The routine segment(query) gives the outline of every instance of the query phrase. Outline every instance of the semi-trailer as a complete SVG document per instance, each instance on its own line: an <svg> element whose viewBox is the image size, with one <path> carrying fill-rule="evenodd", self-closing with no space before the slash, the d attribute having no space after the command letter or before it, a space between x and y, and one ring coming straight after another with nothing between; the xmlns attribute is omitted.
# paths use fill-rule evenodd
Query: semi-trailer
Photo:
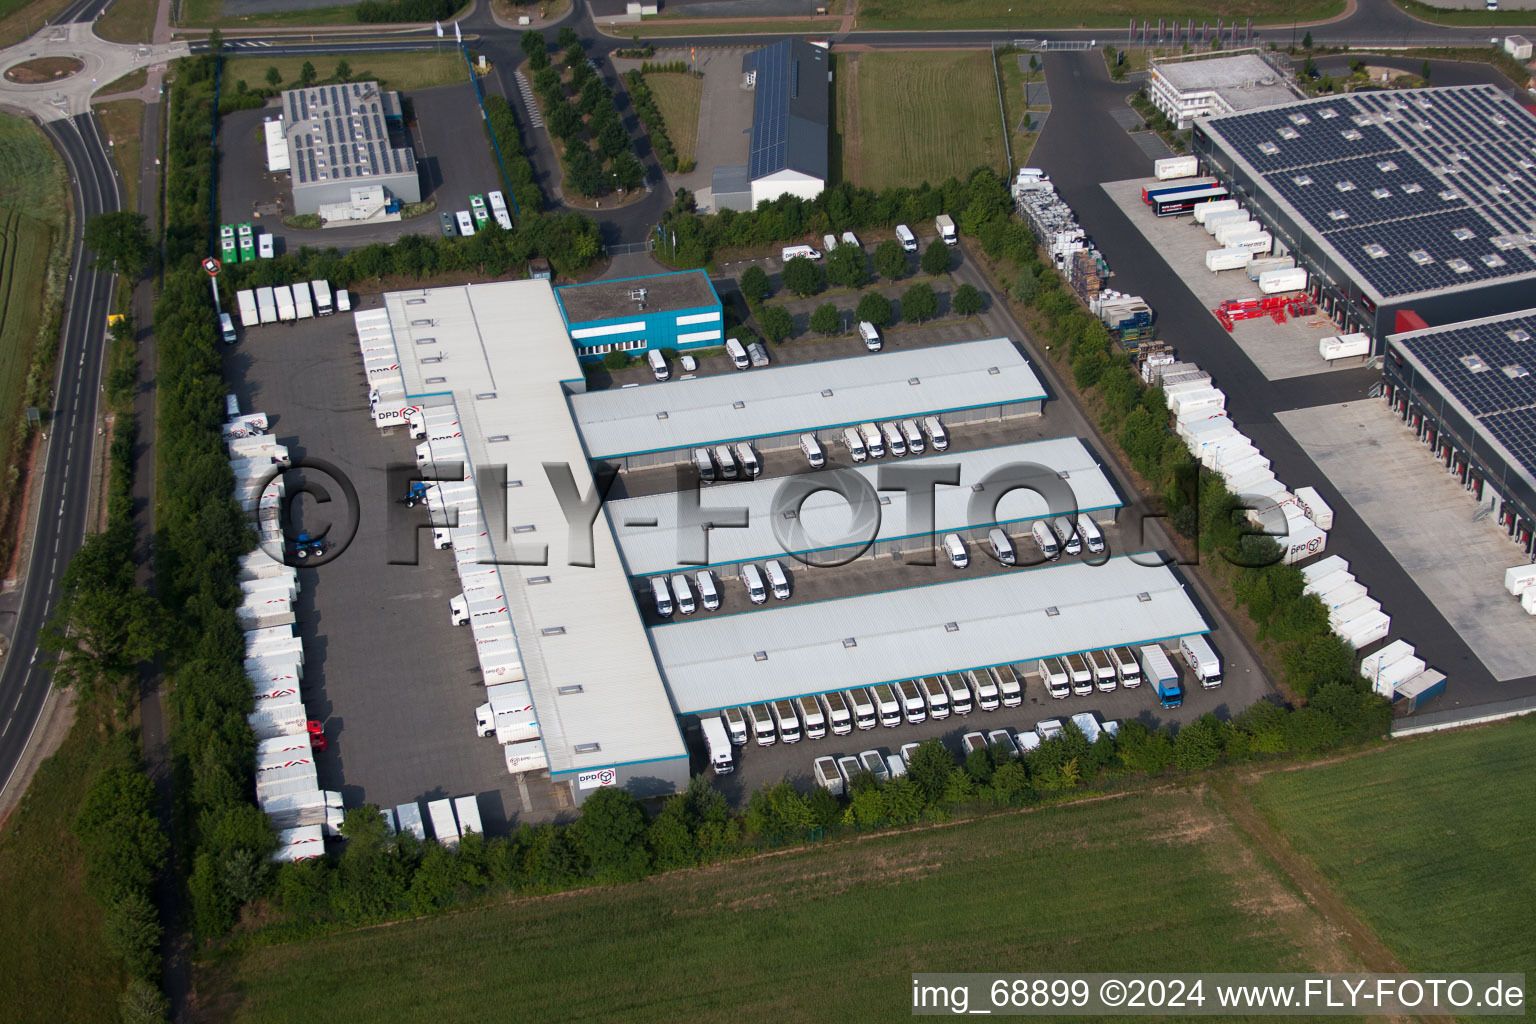
<svg viewBox="0 0 1536 1024"><path fill-rule="evenodd" d="M254 290L250 289L237 290L236 299L242 326L248 328L259 325L261 321Z"/></svg>
<svg viewBox="0 0 1536 1024"><path fill-rule="evenodd" d="M275 286L273 290L277 309L278 320L290 322L296 319L297 311L292 288L286 285Z"/></svg>
<svg viewBox="0 0 1536 1024"><path fill-rule="evenodd" d="M415 801L398 805L395 810L401 832L411 832L420 841L424 841L428 838L419 804Z"/></svg>
<svg viewBox="0 0 1536 1024"><path fill-rule="evenodd" d="M275 288L268 286L256 288L256 298L259 316L259 323L263 325L278 322L278 312L275 297Z"/></svg>
<svg viewBox="0 0 1536 1024"><path fill-rule="evenodd" d="M1192 155L1184 155L1158 159L1154 163L1154 174L1159 181L1181 178L1195 175L1199 170L1198 158Z"/></svg>
<svg viewBox="0 0 1536 1024"><path fill-rule="evenodd" d="M467 795L454 798L453 805L461 834L466 836L472 832L484 835L484 830L479 811L477 798L473 795Z"/></svg>
<svg viewBox="0 0 1536 1024"><path fill-rule="evenodd" d="M292 293L294 298L296 318L301 319L314 318L315 312L307 282L299 281L291 286Z"/></svg>
<svg viewBox="0 0 1536 1024"><path fill-rule="evenodd" d="M439 843L450 848L458 847L460 839L459 828L454 814L452 802L446 798L428 801L428 811L434 836Z"/></svg>

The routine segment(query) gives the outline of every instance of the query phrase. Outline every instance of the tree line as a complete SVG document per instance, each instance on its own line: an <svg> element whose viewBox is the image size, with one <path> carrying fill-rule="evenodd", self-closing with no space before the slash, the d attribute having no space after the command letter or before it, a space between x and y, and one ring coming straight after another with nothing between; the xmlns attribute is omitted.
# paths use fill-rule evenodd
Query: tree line
<svg viewBox="0 0 1536 1024"><path fill-rule="evenodd" d="M567 26L560 31L557 41L562 50L560 66L552 63L544 36L532 29L523 34L520 45L534 73L532 86L542 102L544 121L550 134L564 143L563 158L566 184L578 194L593 199L616 189L637 189L644 181L645 171L631 147L631 140L616 111L614 94L603 81L588 58L574 30Z"/></svg>
<svg viewBox="0 0 1536 1024"><path fill-rule="evenodd" d="M647 73L680 73L686 70L682 62L671 64L653 64L647 61L639 71L631 70L625 74L625 80L642 124L645 128L663 168L669 172L686 173L693 170L693 160L681 161L678 156L675 145L668 134L665 122L651 90L644 77Z"/></svg>

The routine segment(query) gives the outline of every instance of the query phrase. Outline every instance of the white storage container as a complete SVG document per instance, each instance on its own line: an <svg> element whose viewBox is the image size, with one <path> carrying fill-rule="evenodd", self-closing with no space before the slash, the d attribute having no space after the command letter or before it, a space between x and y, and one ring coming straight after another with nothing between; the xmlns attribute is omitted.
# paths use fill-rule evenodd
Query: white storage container
<svg viewBox="0 0 1536 1024"><path fill-rule="evenodd" d="M1215 272L1227 270L1241 269L1247 266L1252 260L1252 253L1244 249L1236 248L1220 248L1206 251L1205 264L1208 270Z"/></svg>
<svg viewBox="0 0 1536 1024"><path fill-rule="evenodd" d="M1323 530L1330 530L1333 524L1333 511L1321 497L1315 489L1309 486L1305 486L1296 489L1295 493L1298 504L1304 514Z"/></svg>
<svg viewBox="0 0 1536 1024"><path fill-rule="evenodd" d="M1507 591L1514 596L1522 596L1524 592L1536 585L1536 563L1516 566L1507 569L1504 578L1504 584Z"/></svg>
<svg viewBox="0 0 1536 1024"><path fill-rule="evenodd" d="M1261 293L1272 294L1305 290L1308 282L1308 272L1301 268L1271 270L1260 274L1257 280Z"/></svg>

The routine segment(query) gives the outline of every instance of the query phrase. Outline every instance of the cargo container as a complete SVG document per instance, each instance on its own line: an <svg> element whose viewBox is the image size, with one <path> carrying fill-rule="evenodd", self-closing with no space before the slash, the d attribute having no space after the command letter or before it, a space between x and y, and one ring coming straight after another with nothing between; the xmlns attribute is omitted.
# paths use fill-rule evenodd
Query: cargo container
<svg viewBox="0 0 1536 1024"><path fill-rule="evenodd" d="M1235 208L1227 210L1214 210L1207 213L1203 220L1199 221L1208 234L1214 235L1218 228L1225 224L1233 224L1249 222L1252 218L1249 213L1239 208Z"/></svg>
<svg viewBox="0 0 1536 1024"><path fill-rule="evenodd" d="M1332 627L1337 630L1345 624L1366 615L1380 610L1380 602L1368 596L1357 596L1347 604L1329 609L1329 620ZM1350 584L1351 588L1359 584Z"/></svg>
<svg viewBox="0 0 1536 1024"><path fill-rule="evenodd" d="M1245 249L1237 248L1220 248L1206 251L1205 264L1207 269L1213 272L1241 269L1247 266L1252 259L1252 253Z"/></svg>
<svg viewBox="0 0 1536 1024"><path fill-rule="evenodd" d="M460 834L457 821L454 814L452 801L444 798L428 801L428 812L434 837L439 843L450 848L459 846Z"/></svg>
<svg viewBox="0 0 1536 1024"><path fill-rule="evenodd" d="M290 286L294 298L296 318L301 319L313 318L315 314L307 282L301 281Z"/></svg>
<svg viewBox="0 0 1536 1024"><path fill-rule="evenodd" d="M250 289L237 290L236 297L242 327L249 328L260 324L260 316L254 290Z"/></svg>
<svg viewBox="0 0 1536 1024"><path fill-rule="evenodd" d="M1329 556L1329 557L1309 566L1302 568L1301 572L1306 583L1310 584L1340 570L1348 570L1349 564L1345 559L1339 556Z"/></svg>
<svg viewBox="0 0 1536 1024"><path fill-rule="evenodd" d="M1308 282L1308 273L1304 268L1276 269L1262 272L1256 281L1262 294L1273 294L1306 290Z"/></svg>
<svg viewBox="0 0 1536 1024"><path fill-rule="evenodd" d="M1227 221L1218 225L1213 236L1218 245L1225 247L1231 247L1238 239L1259 234L1263 229L1262 225L1252 219L1243 221Z"/></svg>
<svg viewBox="0 0 1536 1024"><path fill-rule="evenodd" d="M1264 273L1275 270L1288 269L1295 266L1295 259L1289 256L1254 257L1245 270L1250 280L1257 282L1260 276Z"/></svg>
<svg viewBox="0 0 1536 1024"><path fill-rule="evenodd" d="M1273 248L1273 238L1270 232L1262 231L1257 234L1228 239L1225 245L1229 247L1246 249L1256 254L1268 254Z"/></svg>
<svg viewBox="0 0 1536 1024"><path fill-rule="evenodd" d="M1370 354L1371 344L1369 337L1362 332L1348 335L1322 337L1319 342L1319 353L1322 358L1330 362L1337 359L1353 357L1364 357Z"/></svg>
<svg viewBox="0 0 1536 1024"><path fill-rule="evenodd" d="M1358 650L1388 635L1391 627L1391 617L1377 610L1368 613L1335 628L1334 632Z"/></svg>
<svg viewBox="0 0 1536 1024"><path fill-rule="evenodd" d="M280 321L294 321L297 315L297 311L292 289L289 285L275 286L273 290L277 309L277 316Z"/></svg>
<svg viewBox="0 0 1536 1024"><path fill-rule="evenodd" d="M278 314L274 287L261 287L256 290L256 297L259 313L259 323L266 324L277 322Z"/></svg>
<svg viewBox="0 0 1536 1024"><path fill-rule="evenodd" d="M1154 175L1160 181L1188 177L1197 174L1199 169L1198 158L1192 155L1184 155L1158 159L1154 163Z"/></svg>
<svg viewBox="0 0 1536 1024"><path fill-rule="evenodd" d="M1237 212L1241 206L1236 199L1222 199L1200 204L1193 212L1194 220L1198 223L1204 225L1209 217L1222 213Z"/></svg>
<svg viewBox="0 0 1536 1024"><path fill-rule="evenodd" d="M1412 656L1415 648L1406 641L1399 639L1364 657L1360 667L1360 675L1371 683L1375 682L1382 669L1399 660Z"/></svg>
<svg viewBox="0 0 1536 1024"><path fill-rule="evenodd" d="M1412 713L1436 698L1443 695L1446 689L1446 678L1444 674L1434 670L1428 670L1397 687L1393 708L1403 713Z"/></svg>
<svg viewBox="0 0 1536 1024"><path fill-rule="evenodd" d="M1333 524L1333 511L1321 497L1315 489L1309 486L1296 488L1295 494L1298 505L1306 516L1322 530L1330 530Z"/></svg>
<svg viewBox="0 0 1536 1024"><path fill-rule="evenodd" d="M1507 592L1513 596L1519 597L1527 590L1536 585L1536 564L1523 564L1506 569L1504 577L1504 585Z"/></svg>
<svg viewBox="0 0 1536 1024"><path fill-rule="evenodd" d="M1379 695L1391 700L1397 688L1423 672L1428 667L1423 659L1413 656L1408 656L1385 666L1373 682L1373 689Z"/></svg>

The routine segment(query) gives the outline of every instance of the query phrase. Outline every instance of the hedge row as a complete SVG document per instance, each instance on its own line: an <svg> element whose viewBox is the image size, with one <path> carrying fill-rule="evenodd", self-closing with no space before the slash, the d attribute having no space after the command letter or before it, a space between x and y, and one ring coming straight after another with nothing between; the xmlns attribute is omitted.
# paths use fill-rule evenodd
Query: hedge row
<svg viewBox="0 0 1536 1024"><path fill-rule="evenodd" d="M535 181L533 166L526 156L524 144L514 115L507 100L498 94L487 94L484 98L485 109L488 116L487 129L494 139L504 167L511 196L516 204L518 223L525 217L533 216L541 211L544 205L544 196Z"/></svg>
<svg viewBox="0 0 1536 1024"><path fill-rule="evenodd" d="M632 70L625 74L625 81L628 86L638 115L650 138L654 149L666 171L687 173L693 169L693 161L680 161L674 145L667 132L665 123L642 71ZM646 64L645 68L651 68L651 64Z"/></svg>
<svg viewBox="0 0 1536 1024"><path fill-rule="evenodd" d="M357 5L356 16L359 23L398 23L411 22L422 23L449 19L459 7L457 0L381 0L363 0Z"/></svg>

